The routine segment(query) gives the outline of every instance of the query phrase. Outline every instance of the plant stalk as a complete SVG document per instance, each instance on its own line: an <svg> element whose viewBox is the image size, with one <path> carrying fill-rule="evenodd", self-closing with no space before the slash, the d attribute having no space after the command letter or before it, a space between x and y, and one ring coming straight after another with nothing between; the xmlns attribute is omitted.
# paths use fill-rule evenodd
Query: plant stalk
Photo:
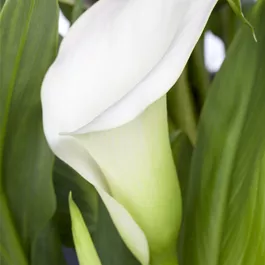
<svg viewBox="0 0 265 265"><path fill-rule="evenodd" d="M178 265L178 261L176 248L174 247L172 247L168 249L168 250L158 254L151 254L151 261L150 265Z"/></svg>
<svg viewBox="0 0 265 265"><path fill-rule="evenodd" d="M195 145L197 134L197 116L195 104L192 92L188 80L188 71L187 67L186 67L177 82L169 92L167 97L168 101L168 109L169 115L173 122L176 126L187 134L189 138L193 145Z"/></svg>

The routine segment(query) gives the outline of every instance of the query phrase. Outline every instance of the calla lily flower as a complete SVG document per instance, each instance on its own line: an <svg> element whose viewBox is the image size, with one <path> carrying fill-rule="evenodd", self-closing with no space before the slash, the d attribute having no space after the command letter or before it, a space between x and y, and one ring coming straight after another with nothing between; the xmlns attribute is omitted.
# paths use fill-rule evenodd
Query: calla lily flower
<svg viewBox="0 0 265 265"><path fill-rule="evenodd" d="M76 21L63 41L56 59L46 74L42 88L42 97L44 132L50 147L59 158L68 164L95 187L105 204L121 236L128 247L142 264L162 265L177 264L175 247L181 218L180 193L168 139L165 95L179 77L191 53L203 30L211 12L218 0L100 0Z"/></svg>

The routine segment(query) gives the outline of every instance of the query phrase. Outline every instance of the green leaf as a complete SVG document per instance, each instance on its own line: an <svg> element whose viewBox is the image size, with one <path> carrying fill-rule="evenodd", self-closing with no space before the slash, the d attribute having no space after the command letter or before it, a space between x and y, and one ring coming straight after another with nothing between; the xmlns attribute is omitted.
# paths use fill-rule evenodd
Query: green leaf
<svg viewBox="0 0 265 265"><path fill-rule="evenodd" d="M184 206L186 202L188 186L189 186L190 173L191 161L193 151L193 147L189 139L186 134L180 131L175 131L175 133L172 133L171 136L172 141L171 144L172 152L177 171L177 175L178 177L181 190L182 200L182 204L184 208ZM179 242L181 243L183 239L183 232L181 227L179 235ZM183 256L181 252L178 253L179 257Z"/></svg>
<svg viewBox="0 0 265 265"><path fill-rule="evenodd" d="M97 225L97 229L93 235L94 243L99 255L102 265L141 265L134 257L124 244L110 217L108 212L105 207L102 201L100 201L99 206L99 212Z"/></svg>
<svg viewBox="0 0 265 265"><path fill-rule="evenodd" d="M237 15L241 18L243 22L249 26L252 32L254 40L257 41L257 37L256 36L254 27L252 25L244 15L242 11L241 1L239 0L227 0L232 9L235 13Z"/></svg>
<svg viewBox="0 0 265 265"><path fill-rule="evenodd" d="M91 234L96 230L96 226L98 215L98 196L93 186L90 184L82 177L67 165L58 159L56 158L55 162L53 175L55 188L57 199L56 221L57 221L61 238L63 243L68 246L73 246L71 230L71 223L68 200L69 192L71 191L73 192L75 201L78 207L81 211L85 222Z"/></svg>
<svg viewBox="0 0 265 265"><path fill-rule="evenodd" d="M46 229L55 211L56 203L52 180L53 156L46 143L42 128L40 93L40 88L44 75L55 56L57 48L58 7L55 0L26 0L22 1L12 0L7 0L0 16L0 41L1 45L0 86L0 180L1 204L9 219L1 230L1 247L4 251L7 259L12 260L14 256L13 249L20 245L20 250L29 264L41 264L33 258L36 247L44 237L43 232L47 240L55 237L54 230ZM60 245L56 244L56 249L54 245L46 245L46 249L51 254L37 257L51 265L63 264L61 260L52 260L52 253L61 251ZM12 243L8 238L10 234L15 235L16 242ZM12 264L26 264L20 262Z"/></svg>
<svg viewBox="0 0 265 265"><path fill-rule="evenodd" d="M5 0L0 0L0 12L5 3Z"/></svg>
<svg viewBox="0 0 265 265"><path fill-rule="evenodd" d="M89 6L85 5L84 0L74 0L72 1L60 1L59 4L61 10L66 18L73 24L77 19L88 7Z"/></svg>
<svg viewBox="0 0 265 265"><path fill-rule="evenodd" d="M70 21L71 21L72 17L73 7L74 6L63 2L59 2L59 5L62 12L65 17Z"/></svg>
<svg viewBox="0 0 265 265"><path fill-rule="evenodd" d="M252 15L253 21L259 41L255 44L246 27L242 28L229 49L226 59L220 71L217 75L210 90L200 121L198 139L192 162L191 176L186 205L184 211L184 235L181 247L183 255L180 265L264 265L265 249L265 123L265 63L264 56L265 36L264 32L265 18L265 1L261 0L257 3Z"/></svg>
<svg viewBox="0 0 265 265"><path fill-rule="evenodd" d="M49 264L56 265L61 265L66 263L62 259L62 257L60 237L59 237L57 224L56 224L54 219L51 219L46 225L43 229L41 233L39 233L33 244L32 250L31 253L31 263L29 264L40 265L45 265Z"/></svg>
<svg viewBox="0 0 265 265"><path fill-rule="evenodd" d="M256 0L241 0L242 5L246 5L245 4L247 5L252 4L250 5L255 4Z"/></svg>
<svg viewBox="0 0 265 265"><path fill-rule="evenodd" d="M204 59L204 34L199 40L196 45L192 53L188 66L188 73L189 81L192 87L192 90L195 95L196 101L196 109L199 109L200 112L202 108L209 88L210 80L210 76L206 69Z"/></svg>
<svg viewBox="0 0 265 265"><path fill-rule="evenodd" d="M0 264L4 264L9 265L16 264L27 265L28 263L27 259L20 244L19 236L18 236L16 231L14 228L14 226L10 211L7 206L6 196L2 193L0 193L0 214L1 218L0 225Z"/></svg>
<svg viewBox="0 0 265 265"><path fill-rule="evenodd" d="M76 0L74 5L71 18L71 22L74 23L78 18L85 10L84 8L84 4L83 0Z"/></svg>
<svg viewBox="0 0 265 265"><path fill-rule="evenodd" d="M69 205L71 217L72 225L72 229L73 237L77 254L80 265L86 265L90 264L97 265L101 265L101 263L98 256L92 241L91 237L84 221L81 213L74 201L73 201L71 193L69 195Z"/></svg>
<svg viewBox="0 0 265 265"><path fill-rule="evenodd" d="M59 0L59 4L60 3L71 5L74 5L75 1L76 0Z"/></svg>
<svg viewBox="0 0 265 265"><path fill-rule="evenodd" d="M187 66L178 80L174 86L172 87L167 96L167 103L169 116L177 127L179 129L186 133L193 144L195 144L197 135L197 116L195 104L191 88L189 84L188 77L188 71Z"/></svg>
<svg viewBox="0 0 265 265"><path fill-rule="evenodd" d="M193 153L193 148L191 143L187 135L184 133L180 131L176 131L171 137L173 138L172 141L171 145L173 157L176 167L177 171L177 175L179 180L181 191L183 204L185 203L187 190L189 181L190 169L192 153Z"/></svg>

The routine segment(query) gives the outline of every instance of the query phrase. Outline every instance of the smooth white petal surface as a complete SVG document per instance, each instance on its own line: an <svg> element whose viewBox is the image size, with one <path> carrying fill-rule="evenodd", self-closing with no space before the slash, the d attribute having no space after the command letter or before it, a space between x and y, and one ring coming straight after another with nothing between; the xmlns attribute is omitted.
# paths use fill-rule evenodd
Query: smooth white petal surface
<svg viewBox="0 0 265 265"><path fill-rule="evenodd" d="M196 0L190 1L186 0L182 11L185 15L180 18L179 24L179 28L171 45L163 57L159 62L130 92L100 115L97 117L90 123L77 130L76 133L105 130L110 128L114 128L130 121L142 112L151 104L165 94L174 84L182 72L188 60L190 55L200 36L205 26L211 12L217 1L215 0Z"/></svg>
<svg viewBox="0 0 265 265"><path fill-rule="evenodd" d="M48 101L52 108L56 108L55 116L61 123L61 132L72 132L82 128L81 132L104 130L119 126L131 120L141 113L147 106L155 101L168 91L180 75L198 39L217 0L101 0L86 12L73 26L62 43L58 56L45 78L42 93L42 102Z"/></svg>

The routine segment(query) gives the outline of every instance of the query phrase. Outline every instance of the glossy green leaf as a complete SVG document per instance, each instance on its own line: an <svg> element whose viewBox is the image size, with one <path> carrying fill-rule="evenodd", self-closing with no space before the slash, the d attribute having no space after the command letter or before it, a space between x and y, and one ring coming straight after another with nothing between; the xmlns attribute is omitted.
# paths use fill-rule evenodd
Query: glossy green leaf
<svg viewBox="0 0 265 265"><path fill-rule="evenodd" d="M255 40L256 41L257 41L257 37L256 36L254 27L252 25L244 15L243 11L242 10L241 0L227 0L232 9L235 13L237 15L241 18L243 22L249 26L252 32L253 36Z"/></svg>
<svg viewBox="0 0 265 265"><path fill-rule="evenodd" d="M56 158L54 166L54 173L53 171L54 182L57 200L56 221L57 221L61 238L63 243L68 246L73 246L71 231L71 223L68 200L69 192L72 191L73 193L74 199L78 207L82 213L84 220L91 234L96 230L96 226L98 215L98 196L93 186L67 165L58 159Z"/></svg>
<svg viewBox="0 0 265 265"><path fill-rule="evenodd" d="M71 193L69 195L69 205L72 224L72 229L73 237L77 254L80 265L86 265L90 264L97 265L101 265L99 258L94 246L90 235L83 218L81 213L74 201L73 201Z"/></svg>
<svg viewBox="0 0 265 265"><path fill-rule="evenodd" d="M184 214L184 236L181 246L182 258L180 264L185 265L263 265L265 254L265 121L265 56L264 52L265 40L264 28L265 22L265 1L261 0L257 3L252 15L252 18L259 42L255 43L247 28L243 26L228 51L227 58L212 84L202 115L199 126L198 142L193 156L189 189Z"/></svg>
<svg viewBox="0 0 265 265"><path fill-rule="evenodd" d="M39 261L34 258L36 245L45 245L42 240L49 241L56 237L56 229L48 229L56 206L55 196L52 179L53 156L47 145L43 134L40 98L40 88L44 75L54 58L57 48L57 34L58 8L56 0L26 0L22 1L12 0L7 0L1 12L0 21L1 62L0 69L0 181L1 203L10 221L4 222L0 237L1 243L1 252L10 260L14 259L14 248L18 244L28 264L39 265ZM46 264L55 265L62 264L62 260L54 259L53 252L58 252L60 257L60 244L46 245L46 250L38 249L38 259L42 259ZM16 240L15 246L9 238L10 232ZM25 264L20 262L10 264Z"/></svg>

